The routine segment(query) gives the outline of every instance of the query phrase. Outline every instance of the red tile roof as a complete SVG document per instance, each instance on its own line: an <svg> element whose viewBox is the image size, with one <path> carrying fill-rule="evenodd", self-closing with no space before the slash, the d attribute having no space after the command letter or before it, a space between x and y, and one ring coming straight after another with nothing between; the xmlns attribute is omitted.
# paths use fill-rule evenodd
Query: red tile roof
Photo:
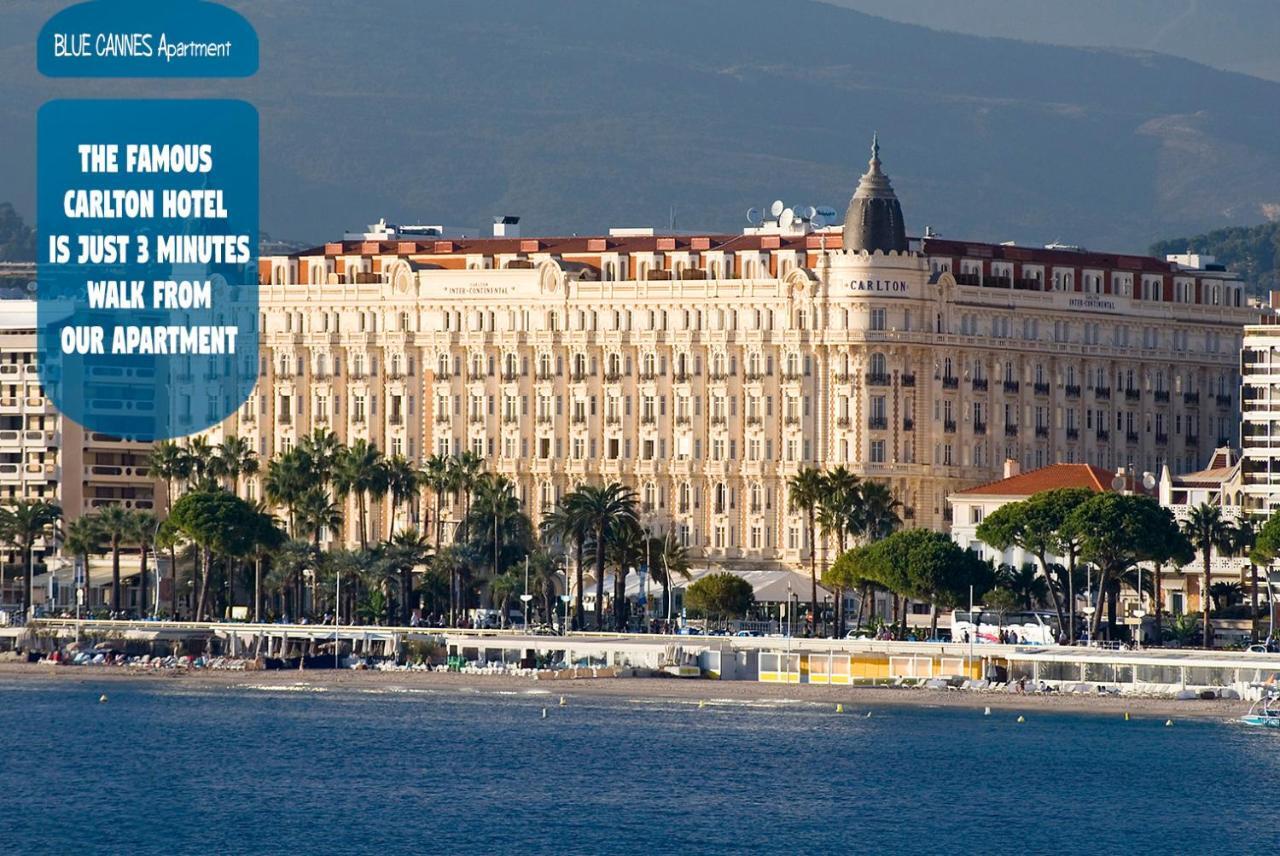
<svg viewBox="0 0 1280 856"><path fill-rule="evenodd" d="M1086 488L1099 493L1109 490L1115 474L1107 469L1088 464L1056 464L960 491L955 495L1027 497L1043 491L1065 488Z"/></svg>

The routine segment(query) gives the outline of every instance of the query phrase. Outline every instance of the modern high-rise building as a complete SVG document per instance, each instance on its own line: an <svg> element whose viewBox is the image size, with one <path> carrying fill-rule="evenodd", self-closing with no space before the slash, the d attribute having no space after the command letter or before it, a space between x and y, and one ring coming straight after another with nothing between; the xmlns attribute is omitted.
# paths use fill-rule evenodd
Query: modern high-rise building
<svg viewBox="0 0 1280 856"><path fill-rule="evenodd" d="M0 505L19 500L44 500L62 507L65 523L110 504L132 509L149 510L155 506L158 489L147 468L150 446L86 430L63 416L45 396L38 369L35 302L22 299L0 299ZM21 601L21 557L6 545L1 553L3 566L0 606L11 607ZM38 540L34 556L38 569L54 553L57 545ZM74 604L73 576L69 571L61 581L67 585L60 600ZM96 606L101 597L90 578L88 606ZM35 603L46 603L47 588L37 589Z"/></svg>
<svg viewBox="0 0 1280 856"><path fill-rule="evenodd" d="M1245 328L1240 360L1241 382L1241 453L1238 489L1241 495L1237 500L1244 513L1263 518L1280 509L1280 323L1276 310L1280 305L1280 292L1272 292L1271 310Z"/></svg>
<svg viewBox="0 0 1280 856"><path fill-rule="evenodd" d="M1151 472L1196 470L1214 447L1236 435L1237 352L1243 325L1251 316L1238 278L1206 260L1153 258L1090 252L1072 246L1028 247L906 235L903 213L875 148L841 227L825 225L819 213L776 206L740 235L667 234L631 229L584 237L520 237L509 217L495 237L445 237L383 228L296 254L261 259L262 348L259 384L248 402L212 434L241 434L265 457L287 449L316 427L331 428L346 442L362 436L411 459L472 449L513 480L535 519L579 482L618 479L635 488L652 528L675 532L698 562L738 567L798 566L808 553L801 518L788 512L787 478L805 466L843 466L891 486L908 524L944 528L949 520L948 494L998 477L1007 458L1029 470L1062 461ZM374 510L374 525L387 529L387 507Z"/></svg>

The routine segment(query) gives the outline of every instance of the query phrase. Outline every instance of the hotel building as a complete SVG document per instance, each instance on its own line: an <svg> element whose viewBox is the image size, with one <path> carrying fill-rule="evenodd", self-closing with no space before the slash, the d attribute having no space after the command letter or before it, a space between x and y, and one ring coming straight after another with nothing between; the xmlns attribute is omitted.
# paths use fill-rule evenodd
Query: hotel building
<svg viewBox="0 0 1280 856"><path fill-rule="evenodd" d="M900 205L882 168L877 147L839 228L788 210L737 235L656 234L649 230L618 230L592 237L519 237L508 220L490 237L434 237L383 230L260 262L262 347L259 385L240 411L211 433L244 435L266 457L287 449L316 427L331 428L346 442L361 436L413 460L471 449L513 480L535 520L579 482L618 479L635 488L652 528L676 532L697 563L742 568L800 566L808 552L800 516L788 513L786 479L803 467L845 465L862 477L890 484L909 526L947 527L950 493L998 478L1006 458L1028 470L1063 461L1150 472L1195 470L1214 447L1236 436L1239 332L1251 314L1238 278L1212 264L1089 252L1070 247L1036 248L907 235ZM373 524L386 529L388 508L374 509Z"/></svg>

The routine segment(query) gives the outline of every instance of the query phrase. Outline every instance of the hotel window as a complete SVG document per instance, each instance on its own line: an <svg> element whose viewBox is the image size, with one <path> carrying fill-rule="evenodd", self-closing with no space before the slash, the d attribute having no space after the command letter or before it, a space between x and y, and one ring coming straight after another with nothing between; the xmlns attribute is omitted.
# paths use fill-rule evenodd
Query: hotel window
<svg viewBox="0 0 1280 856"><path fill-rule="evenodd" d="M871 463L880 464L885 463L885 440L874 440L870 442L870 454L869 458Z"/></svg>
<svg viewBox="0 0 1280 856"><path fill-rule="evenodd" d="M873 331L882 331L886 330L886 310L883 308L872 308L870 316L870 329Z"/></svg>

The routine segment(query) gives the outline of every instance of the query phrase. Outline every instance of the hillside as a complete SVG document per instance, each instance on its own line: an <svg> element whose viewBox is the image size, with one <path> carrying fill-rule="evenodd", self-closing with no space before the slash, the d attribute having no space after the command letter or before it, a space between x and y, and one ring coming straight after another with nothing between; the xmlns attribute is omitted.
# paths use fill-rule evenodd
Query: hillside
<svg viewBox="0 0 1280 856"><path fill-rule="evenodd" d="M1280 289L1280 270L1277 265L1280 255L1280 223L1268 223L1249 227L1238 227L1217 230L1189 238L1180 238L1157 242L1150 247L1152 255L1162 256L1168 253L1182 253L1193 252L1213 255L1230 269L1237 271L1246 279L1251 294L1264 298L1272 289Z"/></svg>
<svg viewBox="0 0 1280 856"><path fill-rule="evenodd" d="M37 78L30 46L39 25L59 4L46 0L8 0L0 43L0 127L5 129L6 157L0 161L0 196L33 213L34 114L42 101L58 96L204 95L248 98L260 108L263 131L263 228L312 242L379 218L478 227L496 213L522 214L527 233L568 233L620 225L667 225L673 209L677 229L738 229L746 208L781 196L789 202L843 208L865 163L872 130L880 131L884 159L914 233L928 224L945 235L1042 243L1056 239L1102 249L1138 250L1155 235L1188 234L1259 221L1280 201L1280 85L1168 57L1038 45L938 32L808 0L492 0L488 2L393 0L355 6L346 0L280 0L234 3L257 25L264 49L261 73L251 81L91 83Z"/></svg>

